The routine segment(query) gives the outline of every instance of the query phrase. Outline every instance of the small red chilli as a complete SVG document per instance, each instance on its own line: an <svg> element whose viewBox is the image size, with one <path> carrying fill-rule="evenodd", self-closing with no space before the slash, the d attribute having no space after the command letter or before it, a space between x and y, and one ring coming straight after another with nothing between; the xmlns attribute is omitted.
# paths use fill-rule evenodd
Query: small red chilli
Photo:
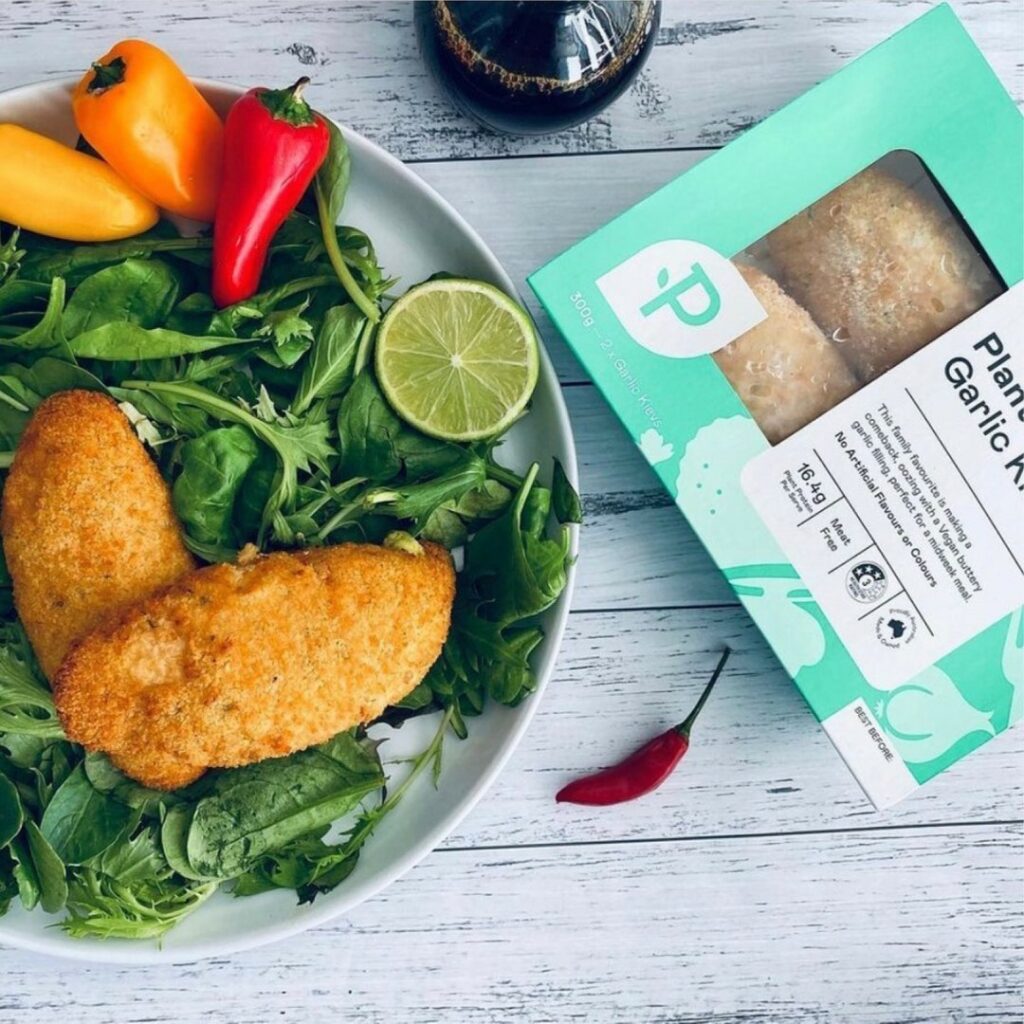
<svg viewBox="0 0 1024 1024"><path fill-rule="evenodd" d="M612 805L635 799L654 790L666 780L688 749L691 728L723 670L731 650L726 646L709 681L690 714L679 724L652 739L621 762L591 775L572 781L556 794L556 801L595 806Z"/></svg>
<svg viewBox="0 0 1024 1024"><path fill-rule="evenodd" d="M223 172L215 216L212 295L218 306L230 305L251 297L258 290L271 238L304 195L328 153L330 137L327 124L301 97L310 79L303 77L289 88L278 90L255 88L244 94L232 107L225 122Z"/></svg>

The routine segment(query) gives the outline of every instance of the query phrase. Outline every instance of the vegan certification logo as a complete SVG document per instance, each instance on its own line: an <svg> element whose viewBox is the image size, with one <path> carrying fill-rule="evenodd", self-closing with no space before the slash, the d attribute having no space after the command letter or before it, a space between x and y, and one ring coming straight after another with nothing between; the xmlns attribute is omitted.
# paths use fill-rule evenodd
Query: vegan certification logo
<svg viewBox="0 0 1024 1024"><path fill-rule="evenodd" d="M596 284L622 326L637 344L657 354L674 358L682 358L708 354L724 346L765 319L765 312L732 262L707 246L688 240L672 239L647 246L597 279Z"/></svg>
<svg viewBox="0 0 1024 1024"><path fill-rule="evenodd" d="M846 588L849 595L856 601L867 604L873 604L883 597L888 587L888 577L884 569L876 563L869 561L864 561L855 565L848 571L846 579Z"/></svg>

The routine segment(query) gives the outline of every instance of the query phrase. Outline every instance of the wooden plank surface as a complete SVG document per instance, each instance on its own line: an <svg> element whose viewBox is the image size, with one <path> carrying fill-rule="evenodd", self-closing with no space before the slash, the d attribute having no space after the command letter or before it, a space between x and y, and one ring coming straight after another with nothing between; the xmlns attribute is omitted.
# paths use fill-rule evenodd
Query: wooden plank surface
<svg viewBox="0 0 1024 1024"><path fill-rule="evenodd" d="M1019 819L1024 796L1024 729L1011 730L996 738L894 808L881 814L874 811L743 609L728 607L573 614L560 660L533 725L486 800L466 820L447 845L461 847L548 843L603 842L619 839L727 836ZM569 779L615 760L685 715L707 678L724 643L734 648L725 674L694 731L694 743L678 773L654 797L618 808L586 808L553 804L554 793Z"/></svg>
<svg viewBox="0 0 1024 1024"><path fill-rule="evenodd" d="M664 5L662 29L647 69L626 97L585 126L543 139L525 140L487 134L454 112L428 75L419 57L408 4L325 0L182 0L176 3L122 0L113 9L108 0L5 0L3 29L4 45L0 87L82 72L119 35L143 35L177 54L191 74L249 85L254 77L272 85L303 74L315 76L315 102L406 159L470 158L494 154L565 153L721 145L933 6L928 0L672 0ZM1024 19L1019 0L954 0L953 5L1018 102L1024 97L1024 75L1019 48Z"/></svg>
<svg viewBox="0 0 1024 1024"><path fill-rule="evenodd" d="M199 966L140 969L68 966L18 954L5 955L0 1021L43 1023L64 1013L77 1024L331 1024L347 1020L365 1024L474 1024L596 1022L681 1024L1012 1024L1019 1019L1023 963L1015 907L1020 895L1014 876L1024 850L1020 825L834 833L782 837L439 852L383 894L317 934Z"/></svg>
<svg viewBox="0 0 1024 1024"><path fill-rule="evenodd" d="M576 430L587 519L574 610L558 668L531 730L493 790L442 849L396 885L334 925L263 950L199 965L138 970L71 966L5 949L0 1024L33 1024L64 1014L83 1024L263 1024L267 1021L465 1022L556 1021L751 1024L929 1024L1021 1021L1024 735L1020 729L998 738L889 813L875 814L696 540L572 357L540 316ZM485 135L453 112L419 63L408 4L299 0L183 0L164 6L143 0L6 0L0 22L0 89L79 71L119 36L142 35L162 43L193 73L250 85L313 73L320 106L405 157L478 228L520 286L529 271L931 6L920 0L671 0L649 68L628 96L588 126L539 141ZM686 710L724 641L736 648L726 679L702 718L684 768L655 798L609 812L555 806L551 795L564 780L625 752ZM1015 98L1024 99L1024 6L1017 0L960 0L953 4Z"/></svg>

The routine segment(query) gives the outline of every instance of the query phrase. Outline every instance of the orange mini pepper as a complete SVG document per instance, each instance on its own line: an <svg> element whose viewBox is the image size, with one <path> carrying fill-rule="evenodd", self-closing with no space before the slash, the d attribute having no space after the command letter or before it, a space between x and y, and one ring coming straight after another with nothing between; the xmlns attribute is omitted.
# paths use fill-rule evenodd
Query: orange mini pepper
<svg viewBox="0 0 1024 1024"><path fill-rule="evenodd" d="M44 235L79 242L107 241L125 238L142 232L154 225L160 216L154 204L122 180L112 168L100 160L15 124L3 123L0 127L0 220Z"/></svg>
<svg viewBox="0 0 1024 1024"><path fill-rule="evenodd" d="M174 61L156 46L141 40L127 40L114 45L83 77L73 92L72 103L76 125L89 144L132 186L167 211L201 221L213 222L220 183L224 127L216 113Z"/></svg>

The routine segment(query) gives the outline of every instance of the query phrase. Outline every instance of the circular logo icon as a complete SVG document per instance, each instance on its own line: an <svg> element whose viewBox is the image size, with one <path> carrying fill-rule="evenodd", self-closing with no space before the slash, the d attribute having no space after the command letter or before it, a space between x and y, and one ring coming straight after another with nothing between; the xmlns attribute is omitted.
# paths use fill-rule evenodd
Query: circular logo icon
<svg viewBox="0 0 1024 1024"><path fill-rule="evenodd" d="M898 649L905 646L911 642L916 634L917 628L916 617L907 609L890 607L878 616L875 623L875 634L880 643L891 649Z"/></svg>
<svg viewBox="0 0 1024 1024"><path fill-rule="evenodd" d="M849 571L846 578L847 591L854 600L864 603L875 603L883 597L886 591L888 582L887 574L883 568L874 562L866 561L854 565Z"/></svg>

